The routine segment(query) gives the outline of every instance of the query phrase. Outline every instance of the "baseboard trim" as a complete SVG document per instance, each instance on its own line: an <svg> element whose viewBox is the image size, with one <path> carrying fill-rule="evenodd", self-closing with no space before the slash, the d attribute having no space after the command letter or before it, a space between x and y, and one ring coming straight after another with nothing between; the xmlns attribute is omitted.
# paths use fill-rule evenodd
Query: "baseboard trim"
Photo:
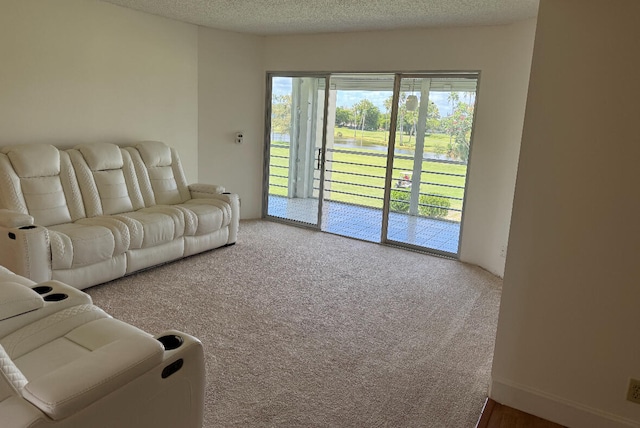
<svg viewBox="0 0 640 428"><path fill-rule="evenodd" d="M603 428L640 428L640 424L636 421L625 418L541 391L503 379L493 378L489 397L497 402L523 411L568 427Z"/></svg>

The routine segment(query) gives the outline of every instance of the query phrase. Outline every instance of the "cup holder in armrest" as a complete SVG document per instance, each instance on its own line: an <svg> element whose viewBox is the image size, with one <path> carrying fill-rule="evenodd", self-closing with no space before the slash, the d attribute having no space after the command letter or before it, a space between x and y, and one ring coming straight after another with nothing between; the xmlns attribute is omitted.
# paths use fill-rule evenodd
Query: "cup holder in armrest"
<svg viewBox="0 0 640 428"><path fill-rule="evenodd" d="M183 343L182 337L175 335L166 335L158 338L157 339L163 346L166 351L173 350L179 348Z"/></svg>
<svg viewBox="0 0 640 428"><path fill-rule="evenodd" d="M61 301L67 298L68 296L67 294L61 293L55 293L47 295L43 298L43 299L48 302L56 302Z"/></svg>
<svg viewBox="0 0 640 428"><path fill-rule="evenodd" d="M35 286L37 287L33 287L32 290L41 295L46 294L52 291L53 289L52 287L48 286Z"/></svg>

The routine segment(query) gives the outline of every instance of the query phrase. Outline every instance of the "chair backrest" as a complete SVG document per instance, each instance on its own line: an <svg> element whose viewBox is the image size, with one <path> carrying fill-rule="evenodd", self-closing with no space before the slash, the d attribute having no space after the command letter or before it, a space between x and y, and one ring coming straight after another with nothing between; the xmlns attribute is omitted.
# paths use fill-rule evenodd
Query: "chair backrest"
<svg viewBox="0 0 640 428"><path fill-rule="evenodd" d="M177 152L162 142L146 141L124 149L130 154L140 183L140 188L146 206L183 203L191 198L182 166Z"/></svg>
<svg viewBox="0 0 640 428"><path fill-rule="evenodd" d="M87 216L92 217L103 215L110 215L133 211L142 208L144 204L136 176L128 153L123 151L118 145L104 143L97 144L82 144L68 151L69 156L76 171L80 189L84 200Z"/></svg>
<svg viewBox="0 0 640 428"><path fill-rule="evenodd" d="M44 226L50 226L70 222L85 217L85 212L74 171L68 155L51 145L39 144L29 144L3 147L0 156L0 198L1 207L31 215L35 223Z"/></svg>

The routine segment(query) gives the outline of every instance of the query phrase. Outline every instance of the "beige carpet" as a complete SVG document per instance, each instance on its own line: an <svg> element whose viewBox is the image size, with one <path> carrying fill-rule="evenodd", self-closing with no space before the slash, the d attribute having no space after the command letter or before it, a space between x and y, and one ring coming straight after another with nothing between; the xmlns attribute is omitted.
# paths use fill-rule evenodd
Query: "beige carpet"
<svg viewBox="0 0 640 428"><path fill-rule="evenodd" d="M487 393L502 281L483 270L454 261L265 221L242 222L237 245L208 252L88 289L96 304L116 317L155 334L171 327L200 337L205 347L207 375L205 427L474 427Z"/></svg>

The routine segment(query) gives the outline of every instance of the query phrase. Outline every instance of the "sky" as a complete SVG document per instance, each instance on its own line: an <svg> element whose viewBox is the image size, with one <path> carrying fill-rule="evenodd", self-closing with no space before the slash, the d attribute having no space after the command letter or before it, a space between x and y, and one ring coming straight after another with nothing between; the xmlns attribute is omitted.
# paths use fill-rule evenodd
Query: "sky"
<svg viewBox="0 0 640 428"><path fill-rule="evenodd" d="M337 107L350 108L361 100L366 98L379 108L381 112L385 113L384 101L392 95L392 91L341 91L337 91L337 99L336 101ZM438 107L441 117L445 117L451 113L451 106L447 99L449 92L430 92L430 100L434 102ZM286 78L274 77L272 91L274 95L281 95L290 94L292 89L291 84L291 78Z"/></svg>
<svg viewBox="0 0 640 428"><path fill-rule="evenodd" d="M366 98L379 108L383 114L386 110L384 106L384 101L393 95L391 91L338 91L336 103L338 107L343 107L350 108L361 100ZM430 92L429 98L438 106L441 118L451 113L451 106L447 99L448 93L442 92Z"/></svg>

